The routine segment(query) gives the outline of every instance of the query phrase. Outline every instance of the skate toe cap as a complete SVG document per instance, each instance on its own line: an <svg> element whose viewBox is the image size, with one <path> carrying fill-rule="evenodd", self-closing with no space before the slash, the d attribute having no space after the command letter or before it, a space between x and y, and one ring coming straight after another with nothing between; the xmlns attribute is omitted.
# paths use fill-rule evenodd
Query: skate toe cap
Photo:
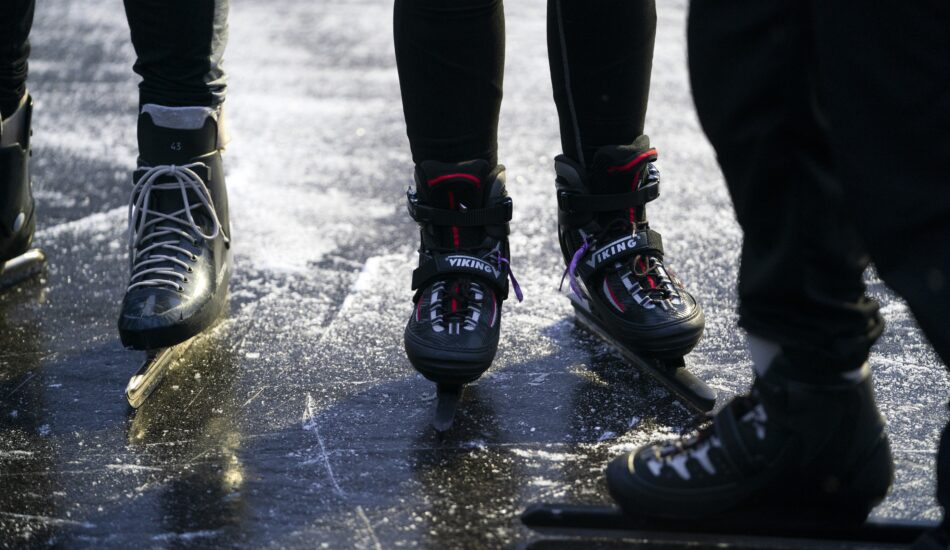
<svg viewBox="0 0 950 550"><path fill-rule="evenodd" d="M180 320L185 302L184 296L172 290L160 289L144 289L140 291L136 290L127 293L123 301L120 319L120 323L130 328L137 327L148 328Z"/></svg>

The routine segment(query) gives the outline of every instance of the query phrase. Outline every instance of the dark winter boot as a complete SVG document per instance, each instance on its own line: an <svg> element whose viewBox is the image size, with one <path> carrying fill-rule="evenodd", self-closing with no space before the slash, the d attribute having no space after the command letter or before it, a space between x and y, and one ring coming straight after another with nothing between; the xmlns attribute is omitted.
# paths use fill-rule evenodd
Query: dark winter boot
<svg viewBox="0 0 950 550"><path fill-rule="evenodd" d="M833 521L862 522L873 507L885 497L894 475L885 425L874 402L869 368L865 365L850 380L834 372L820 377L793 368L782 355L775 359L764 376L757 378L749 395L735 399L715 416L711 424L690 437L664 445L651 445L613 460L606 471L609 491L628 515L688 520L729 516L753 509L762 514L781 509L790 514L797 510L826 511L817 515Z"/></svg>
<svg viewBox="0 0 950 550"><path fill-rule="evenodd" d="M0 268L7 261L24 253L30 248L35 230L34 202L32 194L29 162L31 154L30 143L31 133L32 99L27 95L19 108L10 117L0 122Z"/></svg>
<svg viewBox="0 0 950 550"><path fill-rule="evenodd" d="M223 313L231 271L231 255L227 197L218 140L218 124L215 112L201 107L169 108L146 105L139 116L138 137L140 152L131 199L129 221L131 275L118 322L122 342L127 348L154 349L177 344L207 329Z"/></svg>
<svg viewBox="0 0 950 550"><path fill-rule="evenodd" d="M691 351L701 338L704 327L704 317L700 307L665 263L661 238L647 223L645 204L659 196L659 173L651 162L657 159L657 150L650 148L647 136L641 136L632 145L603 147L596 153L590 172L563 154L555 159L559 216L559 239L575 299L624 345L642 354L663 359L679 358Z"/></svg>
<svg viewBox="0 0 950 550"><path fill-rule="evenodd" d="M441 384L461 384L473 381L489 368L497 350L503 301L507 298L510 272L508 242L509 223L512 213L512 203L505 190L505 174L503 166L491 167L486 161L476 160L458 164L427 161L416 167L415 190L408 193L409 214L420 226L419 266L413 273L412 285L415 307L405 330L405 346L408 358L415 368L427 378ZM520 300L520 290L512 277L514 289Z"/></svg>

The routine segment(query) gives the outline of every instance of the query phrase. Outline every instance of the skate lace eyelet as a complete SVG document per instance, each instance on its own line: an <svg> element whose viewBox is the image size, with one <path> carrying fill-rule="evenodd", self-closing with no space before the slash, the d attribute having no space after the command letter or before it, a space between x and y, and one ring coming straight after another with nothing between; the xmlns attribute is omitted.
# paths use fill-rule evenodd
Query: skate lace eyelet
<svg viewBox="0 0 950 550"><path fill-rule="evenodd" d="M206 165L200 162L194 162L183 166L163 165L149 167L136 181L131 194L128 212L129 230L129 247L132 260L129 290L141 287L163 286L181 292L186 289L179 283L189 280L180 274L195 272L189 263L196 264L205 253L201 243L221 238L226 245L229 241L218 218L209 188L199 173ZM154 209L156 193L182 196L179 210L171 208L163 210ZM210 223L210 232L201 224L206 218ZM200 208L200 215L197 221L192 211ZM179 277L179 282L168 280L169 276Z"/></svg>

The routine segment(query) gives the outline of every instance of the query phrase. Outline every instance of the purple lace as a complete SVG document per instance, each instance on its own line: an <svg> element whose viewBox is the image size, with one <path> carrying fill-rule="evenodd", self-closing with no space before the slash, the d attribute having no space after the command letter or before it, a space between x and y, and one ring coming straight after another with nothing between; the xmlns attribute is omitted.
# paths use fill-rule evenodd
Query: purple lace
<svg viewBox="0 0 950 550"><path fill-rule="evenodd" d="M517 298L519 302L522 302L524 298L523 293L512 271L510 261L509 259L504 257L499 254L497 257L497 263L499 268L501 268L503 263L508 266L508 275L512 284L513 289Z"/></svg>
<svg viewBox="0 0 950 550"><path fill-rule="evenodd" d="M563 284L565 277L569 276L570 288L577 298L581 299L585 299L581 291L576 278L577 265L590 248L591 243L585 236L583 245L575 252L570 263L562 275L562 278L559 287L559 291L563 288Z"/></svg>

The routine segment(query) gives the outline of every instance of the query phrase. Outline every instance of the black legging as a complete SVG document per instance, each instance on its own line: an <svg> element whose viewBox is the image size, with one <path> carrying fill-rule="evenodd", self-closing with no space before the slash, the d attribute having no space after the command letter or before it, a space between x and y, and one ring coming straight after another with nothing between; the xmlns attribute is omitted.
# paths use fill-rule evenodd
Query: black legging
<svg viewBox="0 0 950 550"><path fill-rule="evenodd" d="M227 37L228 0L124 0L137 58L133 69L143 78L140 88L140 102L173 106L214 106L224 101L225 76L220 64ZM28 39L33 20L35 0L0 0L0 112L5 118L15 110L25 91L30 48Z"/></svg>
<svg viewBox="0 0 950 550"><path fill-rule="evenodd" d="M502 93L504 58L504 17L502 0L396 0L394 15L395 46L407 130L414 162L433 160L455 162L480 158L497 163L497 126ZM563 153L580 162L589 165L595 150L604 145L629 144L642 133L648 96L656 23L654 0L548 0L548 50L555 100L559 116Z"/></svg>

